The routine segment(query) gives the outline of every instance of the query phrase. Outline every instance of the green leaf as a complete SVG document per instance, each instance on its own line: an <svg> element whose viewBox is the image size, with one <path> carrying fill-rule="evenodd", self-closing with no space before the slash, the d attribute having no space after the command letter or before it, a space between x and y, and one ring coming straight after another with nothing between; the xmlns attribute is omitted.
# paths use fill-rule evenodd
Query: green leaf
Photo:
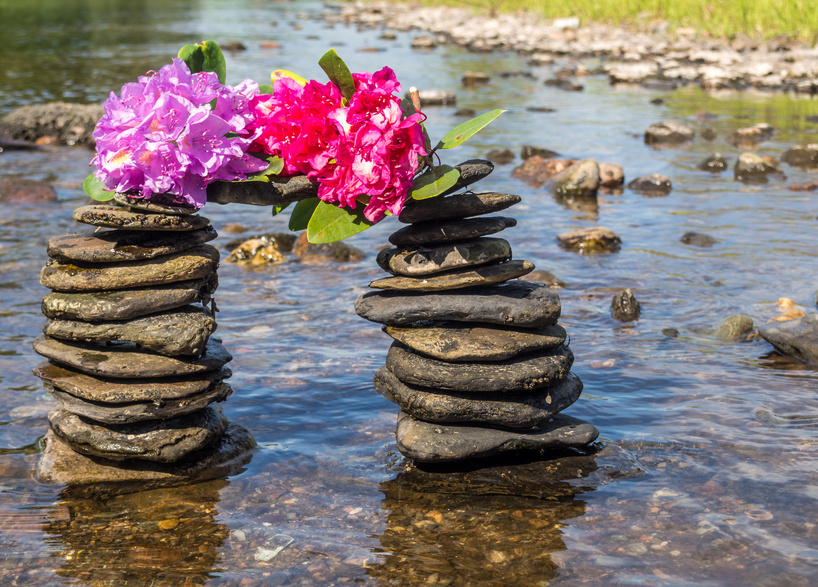
<svg viewBox="0 0 818 587"><path fill-rule="evenodd" d="M107 201L113 199L115 192L106 190L104 184L91 173L86 178L83 183L83 188L86 194L93 199L99 201Z"/></svg>
<svg viewBox="0 0 818 587"><path fill-rule="evenodd" d="M263 176L279 175L284 168L284 163L283 159L279 156L272 156L266 159L270 163L267 169L261 172Z"/></svg>
<svg viewBox="0 0 818 587"><path fill-rule="evenodd" d="M267 84L263 84L265 85L259 85L259 92L260 94L271 95L273 94L274 89L273 85Z"/></svg>
<svg viewBox="0 0 818 587"><path fill-rule="evenodd" d="M292 79L298 83L303 87L307 84L307 80L301 76L292 72L282 69L274 70L271 74L271 79L274 84L278 79L287 78Z"/></svg>
<svg viewBox="0 0 818 587"><path fill-rule="evenodd" d="M284 210L290 205L288 202L287 204L281 205L277 205L272 207L272 216L274 217L279 214Z"/></svg>
<svg viewBox="0 0 818 587"><path fill-rule="evenodd" d="M192 73L205 72L215 72L220 83L224 85L226 78L226 63L222 52L218 45L213 41L204 41L197 44L192 44L186 45L179 50L178 57L185 61Z"/></svg>
<svg viewBox="0 0 818 587"><path fill-rule="evenodd" d="M320 201L317 197L298 201L292 210L288 225L290 230L294 231L298 231L306 229L314 212Z"/></svg>
<svg viewBox="0 0 818 587"><path fill-rule="evenodd" d="M307 238L310 243L326 243L339 241L365 230L374 224L363 216L363 209L360 205L355 211L343 208L321 201L316 208L307 227Z"/></svg>
<svg viewBox="0 0 818 587"><path fill-rule="evenodd" d="M445 149L452 148L461 144L466 140L481 130L504 112L506 110L496 109L485 113L459 125L447 133L436 146L435 149Z"/></svg>
<svg viewBox="0 0 818 587"><path fill-rule="evenodd" d="M422 200L438 196L456 185L457 182L460 177L460 172L456 169L448 165L440 165L442 166L432 167L414 180L413 184L413 188L409 195L416 200Z"/></svg>
<svg viewBox="0 0 818 587"><path fill-rule="evenodd" d="M343 60L339 57L334 49L329 49L319 60L319 65L327 75L330 81L336 85L340 91L343 97L350 100L355 90L354 80L348 67Z"/></svg>

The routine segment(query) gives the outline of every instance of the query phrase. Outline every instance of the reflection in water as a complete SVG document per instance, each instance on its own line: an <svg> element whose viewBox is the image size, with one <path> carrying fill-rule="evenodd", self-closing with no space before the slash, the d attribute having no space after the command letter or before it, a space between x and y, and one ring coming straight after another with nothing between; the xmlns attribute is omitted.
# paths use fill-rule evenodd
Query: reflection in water
<svg viewBox="0 0 818 587"><path fill-rule="evenodd" d="M225 480L217 480L194 485L95 498L77 498L64 494L55 507L56 514L43 528L48 536L45 540L55 548L54 557L62 558L63 564L54 570L59 576L77 579L88 585L203 585L215 570L219 548L230 534L224 524L216 522L216 505L219 500L219 491L229 483Z"/></svg>

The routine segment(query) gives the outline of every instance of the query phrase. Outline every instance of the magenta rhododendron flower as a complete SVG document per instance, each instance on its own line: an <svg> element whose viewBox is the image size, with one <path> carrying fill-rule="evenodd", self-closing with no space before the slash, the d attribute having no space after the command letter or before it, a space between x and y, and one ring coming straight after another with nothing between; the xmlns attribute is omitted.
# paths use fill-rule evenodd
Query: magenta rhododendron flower
<svg viewBox="0 0 818 587"><path fill-rule="evenodd" d="M120 96L112 93L104 105L105 113L93 133L96 143L96 155L92 161L96 167L95 176L110 190L146 198L156 194L172 194L175 201L201 208L206 200L206 186L213 181L245 179L246 174L266 169L268 162L247 155L246 151L255 138L247 124L255 118L250 111L250 102L258 93L258 85L248 80L235 88L220 84L215 73L205 72L192 74L182 59L173 59L173 63L165 66L152 75L140 76L138 83L124 84Z"/></svg>

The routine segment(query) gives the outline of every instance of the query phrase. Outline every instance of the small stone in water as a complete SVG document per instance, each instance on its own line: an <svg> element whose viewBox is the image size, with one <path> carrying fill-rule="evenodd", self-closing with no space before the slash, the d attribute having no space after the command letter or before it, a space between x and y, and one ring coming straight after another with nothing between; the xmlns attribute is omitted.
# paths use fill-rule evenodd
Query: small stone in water
<svg viewBox="0 0 818 587"><path fill-rule="evenodd" d="M646 144L670 144L686 142L692 140L695 134L693 130L676 121L668 120L663 122L655 123L647 129L644 136L644 140Z"/></svg>
<svg viewBox="0 0 818 587"><path fill-rule="evenodd" d="M751 317L741 314L727 316L717 327L713 335L720 339L727 341L735 341L739 340L753 330L753 321Z"/></svg>
<svg viewBox="0 0 818 587"><path fill-rule="evenodd" d="M716 172L722 172L728 168L728 163L721 153L716 152L708 157L698 165L698 168L705 171Z"/></svg>
<svg viewBox="0 0 818 587"><path fill-rule="evenodd" d="M670 179L662 174L655 173L649 175L640 177L633 180L627 185L629 189L649 195L666 195L672 191L672 185Z"/></svg>
<svg viewBox="0 0 818 587"><path fill-rule="evenodd" d="M630 288L627 288L614 295L611 306L611 316L616 320L626 322L636 320L640 317L641 309L640 304L633 294Z"/></svg>
<svg viewBox="0 0 818 587"><path fill-rule="evenodd" d="M718 240L711 236L706 234L694 232L687 232L681 237L680 241L681 243L704 248L712 246L718 242Z"/></svg>
<svg viewBox="0 0 818 587"><path fill-rule="evenodd" d="M560 235L556 238L562 246L586 254L605 252L614 252L619 250L622 241L618 235L611 230L603 227L592 227L587 229L582 229Z"/></svg>

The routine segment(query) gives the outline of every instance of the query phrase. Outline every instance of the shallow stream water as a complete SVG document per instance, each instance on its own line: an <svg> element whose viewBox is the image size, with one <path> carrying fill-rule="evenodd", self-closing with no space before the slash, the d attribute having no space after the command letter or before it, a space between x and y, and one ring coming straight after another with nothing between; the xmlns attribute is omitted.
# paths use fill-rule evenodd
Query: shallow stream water
<svg viewBox="0 0 818 587"><path fill-rule="evenodd" d="M391 65L404 85L458 91L458 106L483 111L502 106L510 111L462 147L445 153L448 164L485 155L490 149L537 145L571 157L621 163L628 179L657 171L673 179L671 194L653 199L634 192L600 196L598 208L570 209L545 192L510 177L516 162L498 166L479 188L520 194L524 201L511 211L520 224L505 233L518 259L528 259L562 279L563 319L586 391L566 413L593 422L602 434L593 450L476 469L423 471L400 457L393 434L398 409L374 391L371 381L391 342L378 326L354 315L353 302L380 273L373 258L398 223L388 221L347 241L367 253L363 261L312 265L296 262L254 269L223 262L220 269L218 333L234 356L233 396L223 405L229 419L251 429L259 445L242 472L225 480L117 496L84 497L38 482L34 476L53 401L30 370L41 359L30 349L43 324L38 277L49 237L77 230L70 212L87 201L80 188L91 152L70 147L0 154L0 175L46 180L56 186L60 200L51 206L2 204L0 233L0 585L328 585L332 584L469 585L811 585L818 571L818 408L816 371L778 354L763 340L725 344L711 334L720 320L733 313L749 313L758 325L781 313L775 301L787 297L814 313L818 201L813 192L789 191L788 185L818 181L818 173L783 165L786 177L750 185L696 168L714 150L734 161L740 152L724 140L735 129L766 121L777 130L756 152L777 157L792 145L816 141L818 101L784 95L736 93L706 94L692 87L669 93L609 86L603 77L583 78L584 92L571 93L543 85L557 66L531 67L516 53L475 54L447 45L426 53L409 48L416 31L381 40L382 31L330 24L319 16L330 7L308 0L38 1L39 12L14 1L0 0L0 115L19 105L57 100L98 101L148 69L161 67L187 42L242 40L248 51L228 55L228 82L264 78L277 67L322 79L316 60L333 45L355 72ZM203 211L217 229L224 257L228 225L242 225L246 235L286 231L286 214L273 218L265 208L211 204ZM651 123L670 118L717 132L719 138L661 151L644 145L642 134ZM611 228L624 240L618 253L584 256L559 248L557 234L594 224ZM610 318L610 297L620 288L631 287L643 306L640 320L625 325ZM459 122L453 107L427 108L433 140ZM466 69L492 74L491 84L470 90L459 85ZM679 242L688 231L705 232L719 241L708 249ZM530 72L534 77L499 77L502 71ZM268 39L280 42L281 49L260 48ZM551 113L529 111L530 106L554 108ZM717 116L700 122L702 110Z"/></svg>

